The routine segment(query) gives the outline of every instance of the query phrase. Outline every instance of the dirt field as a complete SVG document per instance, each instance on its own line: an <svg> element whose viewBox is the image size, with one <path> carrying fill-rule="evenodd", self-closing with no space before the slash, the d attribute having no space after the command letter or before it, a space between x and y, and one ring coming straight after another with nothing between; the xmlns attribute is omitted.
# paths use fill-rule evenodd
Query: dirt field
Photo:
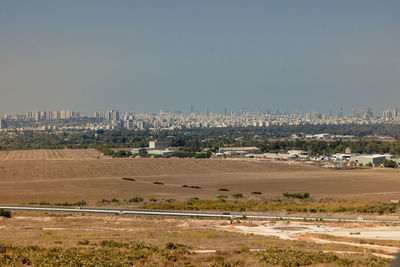
<svg viewBox="0 0 400 267"><path fill-rule="evenodd" d="M240 193L249 198L256 197L250 193L256 190L263 193L260 197L270 197L281 196L283 192L309 192L315 198L331 197L335 198L381 200L400 199L400 170L395 169L331 170L297 164L270 162L257 162L229 160L183 159L125 159L97 158L98 152L94 150L45 150L41 151L17 151L0 153L0 204L16 204L45 201L52 202L74 202L85 199L89 205L95 205L99 200L115 198L124 199L139 196L146 198L168 199L172 198L181 200L196 196L203 199L215 199L218 195ZM183 185L202 187L201 189L183 188ZM219 188L228 188L230 192L219 192ZM123 177L133 178L137 181L125 181ZM162 185L153 184L155 181L165 183Z"/></svg>
<svg viewBox="0 0 400 267"><path fill-rule="evenodd" d="M97 157L101 157L101 153L94 149L80 149L74 150L65 149L61 150L35 150L13 151L0 151L0 161L3 160L79 160L96 159Z"/></svg>

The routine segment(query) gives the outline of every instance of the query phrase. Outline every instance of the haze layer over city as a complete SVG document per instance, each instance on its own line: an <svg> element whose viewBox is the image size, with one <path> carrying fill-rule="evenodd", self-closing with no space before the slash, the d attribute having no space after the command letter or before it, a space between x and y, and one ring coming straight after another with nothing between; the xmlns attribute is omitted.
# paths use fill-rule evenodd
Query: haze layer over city
<svg viewBox="0 0 400 267"><path fill-rule="evenodd" d="M203 1L199 2L177 1L120 1L116 3L100 0L54 2L50 0L31 1L1 1L0 33L2 42L0 49L0 114L21 113L32 110L77 110L85 114L114 108L141 113L163 110L188 112L193 104L200 112L224 113L224 107L238 113L242 109L251 113L272 111L307 113L315 109L322 113L337 112L342 108L346 114L370 107L377 113L399 106L400 92L400 38L398 32L400 26L399 1L336 1L329 3L311 0L293 3L282 1Z"/></svg>

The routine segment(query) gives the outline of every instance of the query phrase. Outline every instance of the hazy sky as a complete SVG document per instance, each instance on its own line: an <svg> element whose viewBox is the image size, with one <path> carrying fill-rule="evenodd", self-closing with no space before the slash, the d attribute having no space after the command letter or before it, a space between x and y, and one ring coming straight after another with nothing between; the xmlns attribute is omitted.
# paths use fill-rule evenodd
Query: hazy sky
<svg viewBox="0 0 400 267"><path fill-rule="evenodd" d="M315 107L320 111L337 111L341 106L346 111L370 106L376 111L391 107L400 107L400 0L379 1L359 0L311 1L277 0L273 1L195 0L144 0L0 0L0 113L22 113L29 110L75 109L86 113L116 107L123 111L145 112L163 109L189 111L191 104L201 111L207 108L211 111L222 112L224 107L238 110L242 107L253 112L265 110L308 111Z"/></svg>

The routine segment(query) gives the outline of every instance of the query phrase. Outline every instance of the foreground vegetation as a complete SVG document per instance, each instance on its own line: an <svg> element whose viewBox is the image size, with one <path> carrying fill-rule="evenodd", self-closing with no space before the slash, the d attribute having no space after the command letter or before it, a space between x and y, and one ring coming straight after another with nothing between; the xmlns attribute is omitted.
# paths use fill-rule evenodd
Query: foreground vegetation
<svg viewBox="0 0 400 267"><path fill-rule="evenodd" d="M348 257L328 252L300 250L292 248L281 248L273 247L251 253L246 247L240 250L220 252L210 255L202 255L191 253L192 247L184 244L168 242L164 246L141 242L121 242L110 240L104 240L97 243L91 243L87 240L78 241L78 246L68 248L58 247L19 246L10 244L0 243L0 266L25 266L29 265L38 266L135 266L139 265L146 266L213 266L217 267L244 266L250 264L288 266L304 266L322 264L353 266L384 266L389 264L390 260L373 256L363 255Z"/></svg>
<svg viewBox="0 0 400 267"><path fill-rule="evenodd" d="M384 266L390 263L390 260L381 258L375 257L364 259L360 259L356 260L343 258L333 253L328 253L320 251L304 251L296 250L288 248L270 248L259 253L258 255L262 262L273 265L288 266L306 266L320 264L326 264L346 266L356 265L367 266Z"/></svg>
<svg viewBox="0 0 400 267"><path fill-rule="evenodd" d="M154 201L145 203L138 207L145 209L185 210L198 211L203 210L224 211L247 212L268 212L281 211L301 213L352 213L387 214L396 214L400 206L396 203L375 202L342 200L326 199L281 199L259 200L240 200L227 199L222 197L217 200L203 200L196 198L192 198L186 201L179 202L169 201Z"/></svg>
<svg viewBox="0 0 400 267"><path fill-rule="evenodd" d="M67 202L57 203L52 203L44 201L38 202L30 202L29 205L33 205L50 206L63 206L67 207L74 206L85 206L87 204L85 200L81 200L81 201L71 203Z"/></svg>
<svg viewBox="0 0 400 267"><path fill-rule="evenodd" d="M232 194L231 196L225 195L221 195L215 200L203 200L196 197L191 198L185 201L178 201L174 199L160 199L151 198L146 201L143 197L135 196L129 199L122 200L115 198L109 200L103 199L96 204L100 206L109 204L116 205L132 205L136 208L147 209L172 210L209 211L257 212L276 212L280 211L302 213L342 213L375 214L393 214L397 213L400 207L400 203L390 203L377 201L359 200L339 200L330 198L316 199L310 198L310 193L290 193L284 192L285 198L278 198L268 199L264 198L254 199L245 199L241 193Z"/></svg>
<svg viewBox="0 0 400 267"><path fill-rule="evenodd" d="M280 211L302 213L337 213L382 214L393 214L397 213L400 207L400 203L390 203L377 201L357 200L339 200L330 198L316 199L310 198L310 193L292 193L284 192L282 198L275 198L267 199L262 197L258 198L247 199L240 193L236 193L229 196L224 194L218 196L216 200L203 200L196 197L191 198L185 201L178 201L174 199L162 199L150 198L146 201L143 197L137 196L133 196L128 199L119 199L115 198L109 199L103 199L97 202L97 206L112 205L131 205L136 208L147 209L172 210L209 211L259 212L271 212ZM84 200L72 203L67 202L59 203L52 203L44 201L38 202L30 202L29 205L60 206L84 206L88 203ZM7 216L6 211L0 211L0 216ZM252 192L257 195L262 192ZM191 187L196 189L196 186Z"/></svg>

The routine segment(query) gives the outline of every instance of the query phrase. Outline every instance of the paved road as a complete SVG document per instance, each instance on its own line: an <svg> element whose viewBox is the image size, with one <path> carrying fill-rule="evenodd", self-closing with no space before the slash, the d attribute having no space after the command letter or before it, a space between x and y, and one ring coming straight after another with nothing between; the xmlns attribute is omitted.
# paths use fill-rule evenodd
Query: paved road
<svg viewBox="0 0 400 267"><path fill-rule="evenodd" d="M355 218L325 217L284 216L268 215L241 214L227 213L228 212L220 213L192 212L157 210L134 210L112 209L108 209L69 207L46 207L24 206L0 206L0 209L19 211L46 212L76 213L112 214L113 215L117 214L124 215L137 215L150 216L185 217L208 218L224 218L228 219L235 218L241 218L244 216L249 219L272 219L295 220L305 220L303 219L318 221L318 220L331 221L361 222L400 222L399 220L368 219L359 217Z"/></svg>

